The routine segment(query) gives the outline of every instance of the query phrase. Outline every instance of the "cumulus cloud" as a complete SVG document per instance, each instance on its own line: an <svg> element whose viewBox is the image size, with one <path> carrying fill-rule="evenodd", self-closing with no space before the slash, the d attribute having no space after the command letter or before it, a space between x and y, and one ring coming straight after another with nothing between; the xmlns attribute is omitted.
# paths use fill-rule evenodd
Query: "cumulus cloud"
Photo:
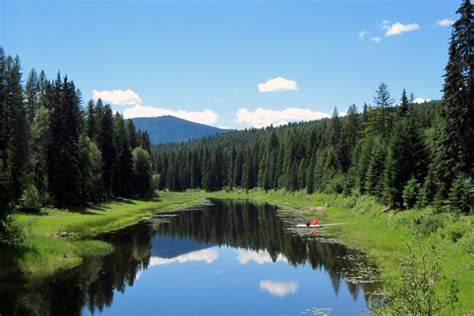
<svg viewBox="0 0 474 316"><path fill-rule="evenodd" d="M399 22L397 22L393 24L391 24L387 21L383 21L381 27L386 30L385 36L389 37L390 36L399 35L403 33L418 30L420 29L420 27L417 23L407 24L403 24Z"/></svg>
<svg viewBox="0 0 474 316"><path fill-rule="evenodd" d="M439 26L447 27L452 25L456 21L446 18L441 20L440 20L435 23Z"/></svg>
<svg viewBox="0 0 474 316"><path fill-rule="evenodd" d="M259 285L260 289L266 291L272 295L275 296L279 297L283 297L287 295L296 293L297 290L299 286L300 285L296 282L284 282L268 280L262 280Z"/></svg>
<svg viewBox="0 0 474 316"><path fill-rule="evenodd" d="M92 90L94 100L102 99L106 103L110 103L116 105L128 105L141 104L142 102L138 94L134 92L134 91L130 89L124 90L117 89L117 90Z"/></svg>
<svg viewBox="0 0 474 316"><path fill-rule="evenodd" d="M240 108L236 113L237 122L241 123L245 123L252 127L259 128L271 125L277 126L286 124L290 122L315 120L332 116L329 114L317 111L313 111L309 109L299 108L294 108L289 108L282 110L276 110L259 108L253 111L250 111L245 108Z"/></svg>
<svg viewBox="0 0 474 316"><path fill-rule="evenodd" d="M418 97L416 98L415 98L413 102L416 103L423 103L432 101L432 99L427 99L419 97Z"/></svg>
<svg viewBox="0 0 474 316"><path fill-rule="evenodd" d="M206 109L202 111L198 111L174 110L156 107L148 106L144 106L140 104L136 104L134 107L128 108L123 111L124 118L147 117L154 117L168 115L203 124L213 124L217 122L218 116L215 112L209 109Z"/></svg>
<svg viewBox="0 0 474 316"><path fill-rule="evenodd" d="M123 90L117 89L119 90L101 90L103 91L93 90L92 92L94 100L102 99L105 103L109 103L115 105L119 105L128 107L122 112L125 118L148 117L155 117L168 115L203 124L215 124L219 116L214 111L207 109L200 111L174 110L163 108L143 105L140 96L131 89ZM215 99L212 103L218 103L223 100Z"/></svg>
<svg viewBox="0 0 474 316"><path fill-rule="evenodd" d="M375 43L380 43L381 42L381 38L379 37L372 37L370 40Z"/></svg>
<svg viewBox="0 0 474 316"><path fill-rule="evenodd" d="M258 84L258 90L263 93L268 92L276 92L293 90L297 90L298 88L296 81L292 80L289 80L279 76L273 79L271 79L263 83Z"/></svg>
<svg viewBox="0 0 474 316"><path fill-rule="evenodd" d="M364 30L363 30L358 33L358 37L362 40L364 40L366 35L369 34Z"/></svg>
<svg viewBox="0 0 474 316"><path fill-rule="evenodd" d="M269 253L265 251L256 252L256 251L243 250L239 249L238 252L237 261L241 264L246 264L252 261L258 264L273 263L273 261ZM278 256L276 261L281 261L286 262L287 260L280 254Z"/></svg>
<svg viewBox="0 0 474 316"><path fill-rule="evenodd" d="M211 263L218 259L218 252L214 249L205 249L201 250L192 252L172 258L166 258L158 257L154 256L150 257L150 261L149 265L150 267L170 264L177 263L200 262Z"/></svg>

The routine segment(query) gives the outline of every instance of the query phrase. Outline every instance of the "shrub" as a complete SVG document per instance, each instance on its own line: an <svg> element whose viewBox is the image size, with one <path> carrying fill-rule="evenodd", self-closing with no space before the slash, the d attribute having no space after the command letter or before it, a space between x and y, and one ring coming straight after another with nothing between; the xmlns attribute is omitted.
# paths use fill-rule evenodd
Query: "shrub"
<svg viewBox="0 0 474 316"><path fill-rule="evenodd" d="M458 219L451 223L443 230L442 235L444 237L448 239L453 242L457 242L466 234L469 229L462 223Z"/></svg>
<svg viewBox="0 0 474 316"><path fill-rule="evenodd" d="M345 188L345 176L342 174L337 174L329 181L326 187L326 192L331 194L333 193L340 194L344 192Z"/></svg>
<svg viewBox="0 0 474 316"><path fill-rule="evenodd" d="M384 294L379 306L372 306L374 313L382 315L433 315L437 313L447 306L455 304L458 300L458 294L459 290L455 280L448 280L442 276L440 260L442 253L441 249L431 242L426 245L420 242L417 246L407 245L408 255L400 260L401 277L400 280L386 287Z"/></svg>
<svg viewBox="0 0 474 316"><path fill-rule="evenodd" d="M159 189L160 179L160 174L156 173L155 172L152 176L152 188L153 192L154 192Z"/></svg>
<svg viewBox="0 0 474 316"><path fill-rule="evenodd" d="M425 214L415 218L415 225L414 230L416 235L422 236L426 236L436 231L440 228L444 227L444 222L442 218L438 215L432 214Z"/></svg>
<svg viewBox="0 0 474 316"><path fill-rule="evenodd" d="M26 187L21 198L21 208L27 211L39 211L42 206L42 199L40 194L38 190L34 184L30 184L26 186Z"/></svg>
<svg viewBox="0 0 474 316"><path fill-rule="evenodd" d="M474 205L474 186L471 178L466 178L459 175L453 182L449 192L449 199L452 210L456 210L460 211L464 213L472 213Z"/></svg>
<svg viewBox="0 0 474 316"><path fill-rule="evenodd" d="M403 190L403 194L404 206L407 208L413 208L418 200L419 195L421 187L420 183L415 179L412 179L408 181Z"/></svg>
<svg viewBox="0 0 474 316"><path fill-rule="evenodd" d="M8 246L18 245L24 242L26 233L26 227L24 223L19 223L13 215L8 215L2 220L0 220L0 245L10 245Z"/></svg>
<svg viewBox="0 0 474 316"><path fill-rule="evenodd" d="M462 238L459 239L457 243L458 247L464 251L465 251L470 254L474 254L474 233L472 232L471 232L463 235Z"/></svg>

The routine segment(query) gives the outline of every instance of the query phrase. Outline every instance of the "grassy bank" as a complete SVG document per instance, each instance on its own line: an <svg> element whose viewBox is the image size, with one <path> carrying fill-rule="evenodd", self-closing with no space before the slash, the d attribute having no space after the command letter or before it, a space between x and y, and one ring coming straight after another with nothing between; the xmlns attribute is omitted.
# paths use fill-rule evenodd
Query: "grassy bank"
<svg viewBox="0 0 474 316"><path fill-rule="evenodd" d="M233 199L249 199L289 206L298 209L307 217L317 216L322 223L343 222L348 224L326 228L335 233L344 241L363 250L375 261L382 271L384 282L390 282L399 277L399 258L407 253L406 244L420 242L415 236L422 236L421 241L432 237L443 251L442 260L442 265L445 276L456 279L459 287L459 303L453 308L445 311L445 315L474 315L474 255L473 250L474 244L473 217L456 214L441 213L435 214L431 209L417 210L409 210L401 212L380 212L384 207L371 198L364 196L358 198L320 194L308 195L302 192L292 194L281 191L266 193L258 190L247 193L243 191L227 192L199 193L207 197Z"/></svg>
<svg viewBox="0 0 474 316"><path fill-rule="evenodd" d="M127 200L108 202L90 209L74 210L46 209L39 215L27 214L22 214L16 219L27 227L28 234L24 244L14 249L0 249L0 278L15 277L22 275L27 278L43 277L61 269L73 267L79 264L84 256L91 255L101 255L109 253L112 249L110 244L101 241L86 239L101 233L116 230L133 224L156 213L170 210L201 202L204 198L195 194L164 192L156 200L148 201Z"/></svg>

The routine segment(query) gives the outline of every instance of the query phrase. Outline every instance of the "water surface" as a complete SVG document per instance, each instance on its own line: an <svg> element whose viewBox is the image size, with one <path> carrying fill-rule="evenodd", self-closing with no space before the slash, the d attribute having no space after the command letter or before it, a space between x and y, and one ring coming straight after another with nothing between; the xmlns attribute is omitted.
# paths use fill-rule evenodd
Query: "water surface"
<svg viewBox="0 0 474 316"><path fill-rule="evenodd" d="M102 258L89 258L79 267L56 275L48 279L25 284L18 283L0 291L0 315L36 314L71 315L294 315L368 315L367 301L369 294L380 287L371 277L375 271L374 265L360 252L330 241L318 232L304 236L288 231L293 225L285 221L274 206L267 204L258 205L243 201L224 201L214 200L211 204L159 217L101 237L114 245L116 251Z"/></svg>

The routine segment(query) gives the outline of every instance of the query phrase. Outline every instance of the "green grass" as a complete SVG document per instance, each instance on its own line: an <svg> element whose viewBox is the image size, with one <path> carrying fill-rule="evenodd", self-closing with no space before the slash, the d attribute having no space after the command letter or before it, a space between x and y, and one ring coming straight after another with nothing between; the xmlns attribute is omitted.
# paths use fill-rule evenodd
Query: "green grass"
<svg viewBox="0 0 474 316"><path fill-rule="evenodd" d="M14 248L1 249L0 266L0 279L22 276L28 279L40 278L51 274L59 270L74 267L81 263L84 256L97 255L103 255L112 251L112 246L105 242L89 239L98 234L115 230L128 226L159 212L167 211L193 204L203 202L203 197L192 193L179 193L165 192L154 200L148 201L128 200L109 202L93 208L78 210L44 209L41 215L25 214L20 214L16 220L26 226L28 232L26 240L22 245Z"/></svg>
<svg viewBox="0 0 474 316"><path fill-rule="evenodd" d="M401 212L381 212L384 206L376 202L373 198L365 196L357 197L346 197L341 195L315 194L309 195L304 192L288 193L281 191L271 191L267 193L260 190L254 190L247 193L243 191L226 192L222 191L209 193L201 192L203 196L215 198L236 199L248 199L292 207L300 211L308 218L317 216L322 223L344 222L348 224L326 228L330 232L336 233L341 240L365 251L377 264L382 271L383 282L395 281L400 275L399 266L399 258L407 253L406 247L407 243L417 243L416 233L423 233L422 239L432 238L436 239L436 243L443 249L442 262L442 268L446 277L456 279L459 289L459 303L453 308L446 309L442 314L449 315L474 315L474 230L474 217L447 213L435 214L431 209L417 210L409 210ZM322 207L325 211L313 211L314 207Z"/></svg>

